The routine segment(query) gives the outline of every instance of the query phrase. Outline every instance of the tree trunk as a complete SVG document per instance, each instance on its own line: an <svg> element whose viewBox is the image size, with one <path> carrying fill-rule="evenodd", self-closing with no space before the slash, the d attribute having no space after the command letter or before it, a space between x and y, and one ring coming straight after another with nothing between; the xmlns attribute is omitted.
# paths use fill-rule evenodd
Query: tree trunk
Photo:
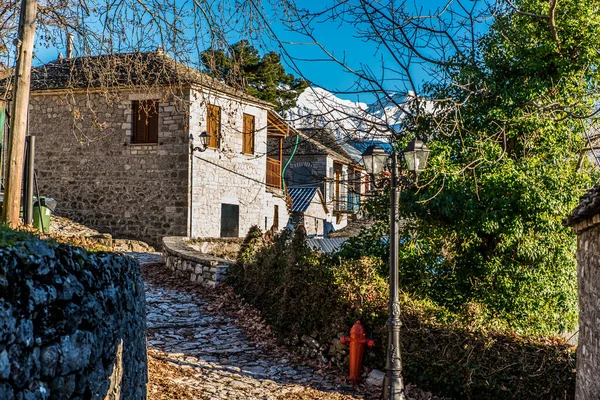
<svg viewBox="0 0 600 400"><path fill-rule="evenodd" d="M20 203L21 197L24 157L25 139L28 123L28 115L32 58L35 30L35 24L37 8L37 0L22 0L19 25L18 44L18 55L14 78L14 89L12 101L12 110L10 124L10 131L7 176L2 217L3 222L14 228L19 224Z"/></svg>

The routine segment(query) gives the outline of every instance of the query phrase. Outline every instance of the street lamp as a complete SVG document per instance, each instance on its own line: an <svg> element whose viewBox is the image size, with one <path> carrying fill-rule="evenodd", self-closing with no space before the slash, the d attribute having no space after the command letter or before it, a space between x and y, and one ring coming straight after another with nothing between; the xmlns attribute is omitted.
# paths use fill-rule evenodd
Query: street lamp
<svg viewBox="0 0 600 400"><path fill-rule="evenodd" d="M192 144L192 152L197 151L204 152L208 147L209 140L210 136L206 131L203 131L199 136L201 146L195 147L194 148Z"/></svg>
<svg viewBox="0 0 600 400"><path fill-rule="evenodd" d="M376 183L375 177L382 172L388 159L391 158L390 207L390 276L389 280L390 294L388 313L389 317L386 324L388 328L388 345L386 361L386 373L383 386L383 394L384 400L405 400L404 386L402 378L402 365L400 349L400 329L401 325L400 314L398 266L399 229L398 208L400 193L400 186L398 176L398 154L394 149L389 157L380 146L374 145L368 147L362 155L366 171ZM413 139L403 151L408 170L416 176L425 169L428 156L430 151L422 141Z"/></svg>

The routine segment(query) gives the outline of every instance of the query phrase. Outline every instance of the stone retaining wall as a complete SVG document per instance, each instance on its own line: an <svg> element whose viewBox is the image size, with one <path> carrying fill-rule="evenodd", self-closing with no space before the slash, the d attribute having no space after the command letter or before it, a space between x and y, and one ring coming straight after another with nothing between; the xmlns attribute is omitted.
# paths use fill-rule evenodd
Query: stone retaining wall
<svg viewBox="0 0 600 400"><path fill-rule="evenodd" d="M223 258L227 260L235 260L241 248L244 238L195 238L191 239L188 239L187 244L194 249L205 255L209 255L220 258Z"/></svg>
<svg viewBox="0 0 600 400"><path fill-rule="evenodd" d="M184 237L165 237L163 240L163 256L166 267L178 274L191 281L213 289L226 279L227 271L232 262L224 259L204 254L188 245L188 238Z"/></svg>
<svg viewBox="0 0 600 400"><path fill-rule="evenodd" d="M600 269L599 255L600 251L600 215L595 215L594 217L581 222L574 227L578 235L578 246L577 257L578 263L579 313L579 332L576 369L577 371L576 400L587 400L598 399L600 395Z"/></svg>
<svg viewBox="0 0 600 400"><path fill-rule="evenodd" d="M23 399L68 399L141 400L146 398L147 367L145 333L145 304L144 291L138 264L134 259L112 253L88 253L81 249L0 230L0 240L6 243L15 243L10 247L0 247L0 400Z"/></svg>

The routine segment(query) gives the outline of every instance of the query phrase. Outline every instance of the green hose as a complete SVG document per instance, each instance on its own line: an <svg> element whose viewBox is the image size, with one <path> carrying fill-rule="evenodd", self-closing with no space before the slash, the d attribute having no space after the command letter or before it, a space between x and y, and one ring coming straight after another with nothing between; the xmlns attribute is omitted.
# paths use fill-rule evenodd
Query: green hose
<svg viewBox="0 0 600 400"><path fill-rule="evenodd" d="M286 191L286 186L285 179L284 174L285 176L285 171L290 163L295 154L299 142L299 138L300 134L298 133L296 136L296 140L295 145L289 159L288 160L282 170L281 175L283 186L284 193L288 193Z"/></svg>

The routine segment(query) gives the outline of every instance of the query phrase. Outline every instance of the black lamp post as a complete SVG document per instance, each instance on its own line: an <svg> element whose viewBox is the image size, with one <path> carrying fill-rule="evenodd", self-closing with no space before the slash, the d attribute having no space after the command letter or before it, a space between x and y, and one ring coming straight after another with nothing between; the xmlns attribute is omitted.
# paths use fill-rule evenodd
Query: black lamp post
<svg viewBox="0 0 600 400"><path fill-rule="evenodd" d="M210 137L210 135L205 131L203 131L199 136L201 146L195 147L194 148L192 144L192 152L194 151L198 151L203 152L208 148L208 144Z"/></svg>
<svg viewBox="0 0 600 400"><path fill-rule="evenodd" d="M389 306L388 310L389 318L387 322L388 332L388 345L386 363L386 373L383 386L383 394L384 400L405 400L404 386L402 378L402 364L400 348L400 330L401 326L399 296L398 262L399 231L398 208L400 189L398 177L398 154L394 149L390 155L391 161L390 204L390 276L389 280L390 292ZM408 170L416 175L423 171L430 151L421 140L413 140L403 151ZM362 156L367 173L374 178L382 172L388 159L388 155L380 146L374 145L366 149Z"/></svg>

